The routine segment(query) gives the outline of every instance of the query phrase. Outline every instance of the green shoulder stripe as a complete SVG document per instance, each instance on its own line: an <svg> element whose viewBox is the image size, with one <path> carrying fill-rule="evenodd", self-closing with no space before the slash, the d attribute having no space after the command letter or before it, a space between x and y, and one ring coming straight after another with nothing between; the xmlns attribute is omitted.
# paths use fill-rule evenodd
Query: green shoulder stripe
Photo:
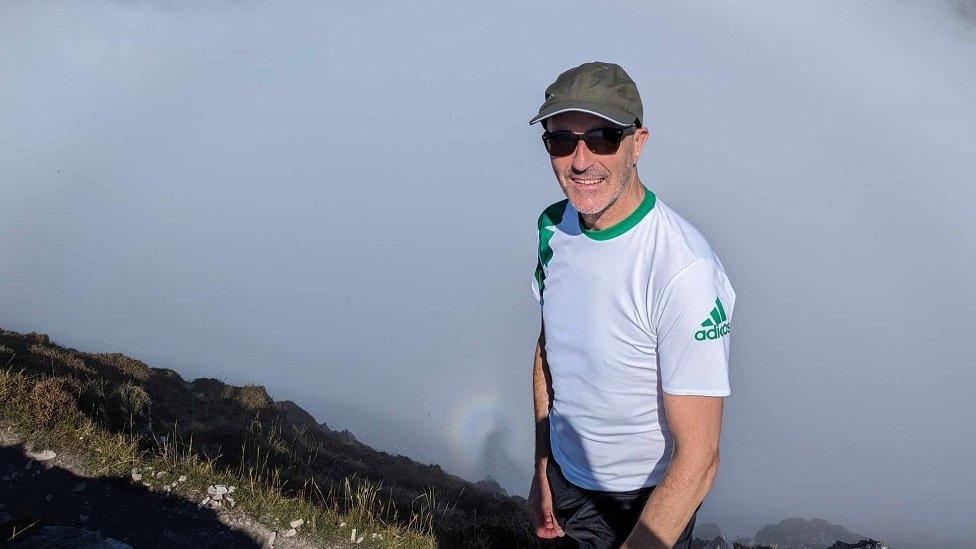
<svg viewBox="0 0 976 549"><path fill-rule="evenodd" d="M568 199L564 199L547 207L541 214L538 219L539 242L538 259L535 275L541 296L544 289L544 280L545 276L543 267L548 265L553 253L549 243L554 233L555 227L561 222L568 203Z"/></svg>
<svg viewBox="0 0 976 549"><path fill-rule="evenodd" d="M561 222L569 199L564 199L560 201L552 204L545 209L540 215L538 221L538 227L540 230L549 225L556 225Z"/></svg>

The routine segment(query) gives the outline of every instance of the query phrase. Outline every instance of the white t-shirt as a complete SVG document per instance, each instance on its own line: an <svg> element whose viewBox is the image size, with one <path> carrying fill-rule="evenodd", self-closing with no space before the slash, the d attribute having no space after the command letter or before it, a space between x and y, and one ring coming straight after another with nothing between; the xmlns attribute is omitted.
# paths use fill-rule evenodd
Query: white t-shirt
<svg viewBox="0 0 976 549"><path fill-rule="evenodd" d="M569 481L586 489L606 491L626 491L659 484L668 467L674 443L664 411L662 391L674 395L730 396L729 372L730 332L735 293L721 263L699 231L645 188L643 201L627 218L603 230L585 230L577 211L567 199L545 208L538 221L539 258L531 290L542 307L546 357L551 373L553 397L549 415L551 452Z"/></svg>

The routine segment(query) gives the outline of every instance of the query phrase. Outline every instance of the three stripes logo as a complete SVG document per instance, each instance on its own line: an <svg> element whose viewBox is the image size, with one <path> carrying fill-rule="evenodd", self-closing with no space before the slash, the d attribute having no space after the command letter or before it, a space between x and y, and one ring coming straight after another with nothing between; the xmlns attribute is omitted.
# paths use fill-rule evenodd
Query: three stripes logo
<svg viewBox="0 0 976 549"><path fill-rule="evenodd" d="M713 340L718 339L730 333L731 329L731 325L728 321L726 313L720 299L716 296L715 305L710 312L708 317L700 325L704 328L696 332L694 337L696 341Z"/></svg>

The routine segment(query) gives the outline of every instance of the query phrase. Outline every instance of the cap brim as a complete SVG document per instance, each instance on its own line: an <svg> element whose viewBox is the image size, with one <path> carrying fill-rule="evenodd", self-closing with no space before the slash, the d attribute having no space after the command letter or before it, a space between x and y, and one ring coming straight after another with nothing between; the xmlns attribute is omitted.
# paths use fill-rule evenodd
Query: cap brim
<svg viewBox="0 0 976 549"><path fill-rule="evenodd" d="M585 101L573 100L557 102L543 108L536 117L530 120L530 125L560 113L571 111L585 112L599 117L622 126L628 126L634 123L637 118L637 116L624 110L612 106Z"/></svg>

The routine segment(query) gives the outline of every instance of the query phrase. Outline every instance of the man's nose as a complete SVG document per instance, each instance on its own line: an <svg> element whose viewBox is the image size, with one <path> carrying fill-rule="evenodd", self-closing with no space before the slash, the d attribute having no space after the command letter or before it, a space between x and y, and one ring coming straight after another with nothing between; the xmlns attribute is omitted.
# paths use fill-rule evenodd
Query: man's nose
<svg viewBox="0 0 976 549"><path fill-rule="evenodd" d="M572 165L575 171L582 172L586 171L594 163L592 153L582 139L577 142L573 155L573 161Z"/></svg>

